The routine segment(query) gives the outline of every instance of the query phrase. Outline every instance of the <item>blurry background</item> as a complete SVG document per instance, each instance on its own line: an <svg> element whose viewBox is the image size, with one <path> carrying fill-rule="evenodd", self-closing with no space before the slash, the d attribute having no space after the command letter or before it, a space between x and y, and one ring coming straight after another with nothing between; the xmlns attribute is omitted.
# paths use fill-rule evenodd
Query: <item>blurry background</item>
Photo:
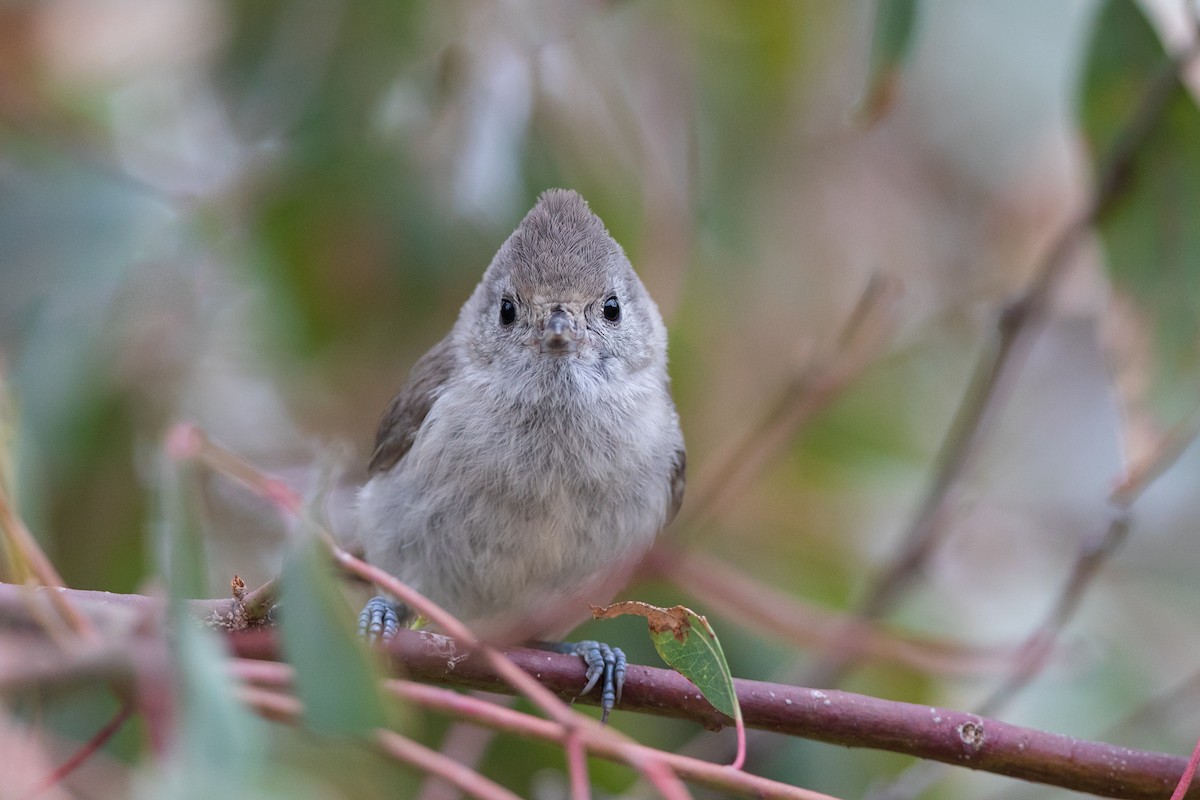
<svg viewBox="0 0 1200 800"><path fill-rule="evenodd" d="M496 249L545 187L577 188L623 245L669 322L674 390L688 441L691 487L703 486L716 454L742 439L806 365L836 357L838 336L873 276L890 276L901 289L889 307L895 328L865 369L747 490L687 542L775 588L829 609L851 608L898 546L978 356L1004 304L1025 286L1054 238L1083 205L1092 177L1075 101L1098 1L921 1L904 63L879 102L871 102L875 2L289 2L42 0L0 9L0 361L19 415L15 454L22 512L71 587L139 591L157 580L149 489L165 427L193 419L215 439L303 487L328 463L342 467L345 487L362 477L377 418L415 359L443 335ZM1154 309L1114 294L1098 241L1082 249L1056 295L1053 314L952 499L948 538L889 621L916 632L982 645L1012 645L1030 632L1057 595L1081 544L1105 524L1107 494L1139 440L1130 406L1150 394ZM1144 702L1184 681L1197 669L1200 453L1188 453L1136 506L1131 540L1107 566L1064 635L1069 651L1003 714L1007 721L1182 753L1195 741L1200 693L1177 694L1173 717L1139 729L1107 730ZM267 506L216 480L208 491L211 589L219 597L235 571L254 587L277 570L285 534ZM757 769L822 791L856 797L909 764L908 759L789 740ZM953 678L880 665L853 673L845 687L899 700L970 708L996 678ZM714 617L738 676L770 678L779 662L817 658ZM555 751L506 744L489 770L524 795L562 764ZM697 733L690 725L620 714L616 723L657 744L684 743ZM1015 791L1014 783L956 771L934 793ZM662 583L631 588L629 596L705 609L704 600ZM1187 33L1180 3L1147 5L1166 43ZM637 624L602 628L641 662L656 661ZM1167 301L1200 304L1200 282L1164 284ZM613 792L630 782L628 771L597 766L595 780Z"/></svg>

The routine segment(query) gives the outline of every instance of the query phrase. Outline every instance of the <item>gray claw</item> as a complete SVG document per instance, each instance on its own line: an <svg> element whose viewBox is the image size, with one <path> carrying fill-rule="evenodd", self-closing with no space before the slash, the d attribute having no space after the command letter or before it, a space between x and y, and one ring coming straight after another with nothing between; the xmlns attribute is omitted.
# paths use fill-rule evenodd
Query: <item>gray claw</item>
<svg viewBox="0 0 1200 800"><path fill-rule="evenodd" d="M627 664L625 655L622 650L597 641L588 640L575 644L574 651L583 658L587 666L586 678L587 682L581 693L588 694L599 682L601 687L601 723L605 722L616 703L620 700L625 680Z"/></svg>
<svg viewBox="0 0 1200 800"><path fill-rule="evenodd" d="M400 624L400 616L398 606L394 601L382 596L375 596L369 600L360 613L358 631L359 635L372 644L390 641L396 634Z"/></svg>
<svg viewBox="0 0 1200 800"><path fill-rule="evenodd" d="M612 648L616 658L616 663L613 670L615 685L615 700L617 704L621 701L626 676L627 666L626 658L622 650L618 648Z"/></svg>

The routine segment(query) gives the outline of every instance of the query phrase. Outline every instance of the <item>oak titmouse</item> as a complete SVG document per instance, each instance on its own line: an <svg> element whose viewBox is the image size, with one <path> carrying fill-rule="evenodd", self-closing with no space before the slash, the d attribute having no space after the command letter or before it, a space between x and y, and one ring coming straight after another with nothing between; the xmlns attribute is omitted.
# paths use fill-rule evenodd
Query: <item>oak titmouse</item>
<svg viewBox="0 0 1200 800"><path fill-rule="evenodd" d="M494 641L517 641L530 637L560 637L589 616L589 604L607 603L679 507L684 486L685 448L669 387L666 331L658 310L621 249L578 193L549 189L496 254L448 335L419 360L381 420L369 469L371 476L359 496L359 532L367 560L412 586ZM625 659L618 649L587 641L575 648L589 664L587 692L601 678L605 716L620 692ZM377 597L363 610L362 629L373 638L388 638L399 622L395 606Z"/></svg>

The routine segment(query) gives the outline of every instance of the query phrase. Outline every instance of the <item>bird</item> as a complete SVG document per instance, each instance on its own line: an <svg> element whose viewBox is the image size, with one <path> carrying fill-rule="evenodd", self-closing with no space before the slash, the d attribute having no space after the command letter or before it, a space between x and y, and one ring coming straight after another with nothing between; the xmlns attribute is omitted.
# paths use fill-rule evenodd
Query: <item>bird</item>
<svg viewBox="0 0 1200 800"><path fill-rule="evenodd" d="M687 455L667 371L667 332L659 312L623 250L582 197L571 189L547 189L496 253L448 334L415 363L404 385L383 413L357 505L359 535L366 559L441 605L486 640L502 644L562 638L621 590L659 532L676 516L683 498ZM625 653L598 641L558 644L554 648L581 655L587 668L583 695L600 683L602 721L620 699L626 668ZM360 616L360 631L369 641L387 640L412 613L382 594L370 600Z"/></svg>

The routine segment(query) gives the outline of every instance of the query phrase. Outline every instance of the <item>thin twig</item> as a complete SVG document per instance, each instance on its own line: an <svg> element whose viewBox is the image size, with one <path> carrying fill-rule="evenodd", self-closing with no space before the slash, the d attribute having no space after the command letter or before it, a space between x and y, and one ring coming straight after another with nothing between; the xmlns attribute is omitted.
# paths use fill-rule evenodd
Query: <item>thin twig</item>
<svg viewBox="0 0 1200 800"><path fill-rule="evenodd" d="M376 733L376 738L384 752L396 760L419 769L452 785L468 795L484 800L521 800L518 796L475 771L458 763L438 752L391 730L379 729Z"/></svg>
<svg viewBox="0 0 1200 800"><path fill-rule="evenodd" d="M439 750L442 754L458 763L478 770L496 735L495 731L472 724L468 721L457 721L448 728L440 743ZM424 781L414 800L456 800L458 793L454 788L434 777ZM499 700L507 702L515 702L516 698L511 696L482 698L485 693L477 693L481 698L493 702Z"/></svg>
<svg viewBox="0 0 1200 800"><path fill-rule="evenodd" d="M247 594L239 603L247 620L252 623L265 620L268 616L270 611L278 601L279 583L277 578L271 578L261 586Z"/></svg>
<svg viewBox="0 0 1200 800"><path fill-rule="evenodd" d="M330 532L317 520L307 513L302 500L285 482L261 472L257 467L210 440L197 426L180 423L168 434L166 447L169 454L175 459L198 459L220 472L240 481L253 491L273 501L279 509L303 522L321 538L335 563L349 574L356 575L378 586L455 638L465 651L479 652L506 684L521 693L566 730L590 727L603 732L599 736L622 737L619 733L602 727L594 720L574 711L529 674L507 659L500 650L482 641L463 623L438 605L390 574L363 561L339 546ZM645 776L669 796L686 796L686 789L670 771L639 767Z"/></svg>
<svg viewBox="0 0 1200 800"><path fill-rule="evenodd" d="M1102 534L1086 541L1066 583L1043 621L1027 638L1014 668L1004 681L975 709L981 717L996 715L1004 708L1039 675L1044 668L1064 627L1073 616L1101 567L1121 545L1128 533L1129 521L1124 510L1116 509ZM903 800L921 795L945 772L945 765L931 762L918 762L884 785L874 788L868 796L869 800Z"/></svg>
<svg viewBox="0 0 1200 800"><path fill-rule="evenodd" d="M374 734L381 750L390 757L445 781L465 793L483 800L518 800L517 796L473 770L460 764L433 750L387 729L377 729ZM264 688L260 686L242 686L237 691L238 698L267 718L277 722L293 724L301 719L303 706L300 700L275 688ZM275 682L267 681L268 685L275 687Z"/></svg>
<svg viewBox="0 0 1200 800"><path fill-rule="evenodd" d="M879 749L1061 787L1114 797L1159 798L1166 795L1184 769L1185 759L1178 756L1131 749L1018 726L970 713L882 699L845 692L738 679L734 682L746 726L846 746ZM400 631L391 650L405 674L413 680L498 692L511 691L482 659L447 657L457 651L436 634ZM623 713L637 711L690 719L710 729L731 725L732 721L709 706L685 678L673 671L630 664L622 702ZM514 662L537 675L549 689L565 697L576 692L582 668L571 656L521 648L509 648L504 652ZM275 647L269 631L235 636L231 640L236 653L255 658L275 656ZM581 697L576 702L594 704L593 698Z"/></svg>
<svg viewBox="0 0 1200 800"><path fill-rule="evenodd" d="M1116 797L1160 797L1177 779L1186 764L1182 758L1100 745L941 709L897 703L913 711L912 718L895 729L886 729L893 719L880 708L870 709L870 704L888 702L862 698L867 701L856 724L844 719L839 727L846 737L826 736L812 737L851 745L853 725L867 723L879 726L877 733L898 744L907 737L911 745L921 740L924 757L942 758L962 766L988 770L1043 783ZM451 691L407 681L389 681L388 688L410 702L461 714L469 710L473 721L490 726L504 724L509 732L536 735L529 726L540 723L535 717L518 721L519 712L485 703ZM855 699L849 693L802 690L811 713L821 716L822 711ZM745 773L726 767L677 756L670 763L678 773L692 781L695 777L680 766L685 761L730 777ZM928 735L915 735L914 725L936 732L936 738L943 739L947 748L938 756ZM993 769L1005 760L1011 768L1017 766L1010 759L1032 751L1037 754L1017 771ZM592 751L604 756L603 745L592 742ZM1153 773L1141 773L1138 768L1153 765ZM742 686L739 681L739 697L747 695Z"/></svg>
<svg viewBox="0 0 1200 800"><path fill-rule="evenodd" d="M243 703L252 707L266 718L276 722L292 723L300 719L303 713L303 705L297 697L273 688L264 688L260 686L242 686L236 690L236 697Z"/></svg>
<svg viewBox="0 0 1200 800"><path fill-rule="evenodd" d="M1111 507L1110 519L1102 533L1086 540L1067 580L1044 620L1027 638L1015 667L1009 675L975 711L984 716L997 715L1042 672L1063 630L1075 614L1085 595L1104 565L1120 547L1129 533L1129 507L1154 480L1176 462L1196 435L1196 424L1190 423L1178 428L1159 442L1157 449L1141 462L1127 470L1125 477L1115 486L1108 500ZM932 786L944 771L944 765L920 761L886 784L873 790L869 796L870 800L903 800L921 795Z"/></svg>
<svg viewBox="0 0 1200 800"><path fill-rule="evenodd" d="M509 734L565 745L570 734L587 740L588 749L597 756L622 763L653 762L669 769L692 783L739 796L793 800L832 800L829 796L774 781L720 765L663 752L634 742L622 742L595 736L596 731L578 730L568 733L551 721L454 691L405 680L385 681L387 691L408 703ZM238 659L232 665L233 674L250 684L238 692L252 705L282 721L298 716L301 709L298 700L277 691L291 687L291 668L284 665L266 666L261 662ZM668 800L680 797L679 793L663 793ZM259 703L258 692L264 692L265 702ZM266 693L260 686L270 687Z"/></svg>
<svg viewBox="0 0 1200 800"><path fill-rule="evenodd" d="M1110 495L1110 502L1120 507L1128 508L1156 478L1169 469L1200 435L1200 413L1193 413L1188 419L1178 424L1167 433L1158 444L1154 452L1141 461L1130 465Z"/></svg>
<svg viewBox="0 0 1200 800"><path fill-rule="evenodd" d="M1178 428L1160 441L1155 452L1129 470L1110 495L1110 518L1103 532L1086 540L1063 588L1043 623L1031 634L1022 648L1023 654L1012 674L978 709L978 713L986 715L995 714L1002 708L1040 672L1061 632L1077 610L1085 595L1104 565L1121 546L1128 535L1130 525L1129 514L1131 505L1154 480L1174 465L1197 435L1198 429L1193 421Z"/></svg>
<svg viewBox="0 0 1200 800"><path fill-rule="evenodd" d="M532 673L515 664L504 652L478 639L469 628L435 603L389 574L344 551L326 535L334 560L347 571L376 584L461 642L466 652L479 652L506 684L522 694L569 732L580 729L590 729L595 736L625 739L622 735L573 710L535 678ZM654 783L667 798L686 798L689 794L676 777L667 771L648 768L636 765L648 780ZM580 764L572 759L567 759L573 786L581 779L573 772ZM570 658L579 666L579 659Z"/></svg>
<svg viewBox="0 0 1200 800"><path fill-rule="evenodd" d="M791 798L795 800L829 800L827 795L787 785L746 773L729 766L714 764L654 750L638 743L616 743L594 740L588 745L596 755L612 760L628 762L651 755L661 760L675 772L689 781L715 789L744 796ZM386 681L387 691L413 704L466 719L508 733L560 743L564 742L565 735L536 717L448 690L404 680ZM581 731L577 734L587 738L591 732Z"/></svg>
<svg viewBox="0 0 1200 800"><path fill-rule="evenodd" d="M1197 769L1198 764L1200 764L1200 740L1198 740L1187 763L1187 766L1176 787L1171 796L1170 800L1182 800L1188 793Z"/></svg>
<svg viewBox="0 0 1200 800"><path fill-rule="evenodd" d="M1023 728L971 714L832 691L740 680L735 684L747 726L849 746L883 749L1079 790L1119 797L1161 797L1167 794L1182 772L1186 761L1178 756L1140 751ZM483 658L457 658L456 649L438 634L403 630L398 633L392 652L412 679L505 693L513 691ZM674 671L631 665L622 702L623 713L639 711L691 719L710 729L732 724L703 700L688 681ZM550 690L564 697L573 696L581 682L583 666L569 655L513 647L504 652L511 662L534 674ZM674 771L676 763L659 751L626 749L636 744L607 728L581 727L592 753L600 754L600 747L641 754L643 771L653 762ZM229 635L234 650L244 656L278 658L278 641L272 630L266 629ZM278 666L258 665L251 668L259 679L288 679L289 673ZM21 587L0 584L0 609L18 593ZM100 665L98 678L111 679L112 666ZM152 598L127 598L129 603L162 603ZM563 726L546 721L560 735L566 735ZM71 671L76 678L86 677L76 664ZM591 698L578 698L579 703L595 703ZM40 679L52 679L53 675L41 672ZM236 670L248 669L242 661Z"/></svg>
<svg viewBox="0 0 1200 800"><path fill-rule="evenodd" d="M331 533L317 521L307 517L302 499L285 482L261 472L257 467L209 439L197 426L181 423L168 434L167 451L176 459L196 458L216 471L243 483L247 488L275 502L280 510L309 524L327 547L335 563L348 573L356 575L388 592L456 639L467 650L480 650L501 674L553 719L567 726L579 725L584 718L574 713L527 674L509 664L492 648L485 646L468 627L444 609L388 573L363 561L340 547Z"/></svg>
<svg viewBox="0 0 1200 800"><path fill-rule="evenodd" d="M166 453L176 461L195 459L206 465L212 470L240 482L253 492L272 502L283 512L293 517L302 517L304 513L304 499L283 480L265 473L257 467L232 451L213 442L198 426L188 423L181 423L174 426L168 433L165 444Z"/></svg>
<svg viewBox="0 0 1200 800"><path fill-rule="evenodd" d="M1100 171L1098 182L1086 207L1053 241L1026 291L1002 312L993 338L984 349L940 453L933 478L910 525L902 537L900 551L876 581L856 612L866 620L883 616L922 568L944 533L950 490L958 484L978 449L985 422L1002 403L1005 388L1013 383L1034 337L1046 315L1051 294L1078 249L1096 223L1125 192L1127 176L1139 152L1159 122L1178 83L1180 72L1200 54L1200 38L1174 57L1150 83L1126 121ZM825 685L837 683L849 662L841 659L826 662L809 681Z"/></svg>
<svg viewBox="0 0 1200 800"><path fill-rule="evenodd" d="M1031 633L1022 648L1022 655L1012 673L979 707L979 713L985 715L995 714L1005 707L1041 672L1063 629L1076 612L1088 590L1103 566L1120 547L1128 535L1130 518L1123 510L1115 510L1100 536L1092 535L1086 540L1065 584L1043 622Z"/></svg>
<svg viewBox="0 0 1200 800"><path fill-rule="evenodd" d="M0 529L11 544L12 548L29 568L41 585L48 587L64 587L63 580L16 511L4 485L0 483ZM62 619L74 633L89 640L96 640L97 633L86 618L75 609L64 593L50 592L50 601Z"/></svg>
<svg viewBox="0 0 1200 800"><path fill-rule="evenodd" d="M112 738L130 717L134 710L133 704L127 700L122 703L112 718L94 735L49 775L25 799L33 800L61 782L90 758Z"/></svg>
<svg viewBox="0 0 1200 800"><path fill-rule="evenodd" d="M691 492L695 500L685 505L675 529L684 532L693 531L724 511L750 484L753 480L787 445L801 427L832 402L876 357L887 342L895 322L892 313L899 288L896 280L876 274L867 286L847 321L832 355L809 366L791 382L768 412L755 423L749 434L712 459L710 467Z"/></svg>
<svg viewBox="0 0 1200 800"><path fill-rule="evenodd" d="M498 650L484 643L464 624L440 606L386 572L362 560L340 548L330 539L326 541L335 562L348 573L356 575L380 587L423 616L458 642L463 651L480 653L502 678L558 723L570 728L583 724L598 724L593 720L578 714L550 692L528 673L516 666Z"/></svg>
<svg viewBox="0 0 1200 800"><path fill-rule="evenodd" d="M571 778L571 794L572 800L589 800L591 795L587 769L587 755L584 740L576 729L567 733L563 745L569 765L568 773Z"/></svg>
<svg viewBox="0 0 1200 800"><path fill-rule="evenodd" d="M973 646L930 637L893 632L876 622L857 619L800 600L790 593L773 589L722 560L698 551L684 551L667 544L660 544L650 555L653 572L668 579L695 597L702 598L709 610L784 643L849 659L899 665L931 674L959 676L996 675L1012 665L1016 646Z"/></svg>

